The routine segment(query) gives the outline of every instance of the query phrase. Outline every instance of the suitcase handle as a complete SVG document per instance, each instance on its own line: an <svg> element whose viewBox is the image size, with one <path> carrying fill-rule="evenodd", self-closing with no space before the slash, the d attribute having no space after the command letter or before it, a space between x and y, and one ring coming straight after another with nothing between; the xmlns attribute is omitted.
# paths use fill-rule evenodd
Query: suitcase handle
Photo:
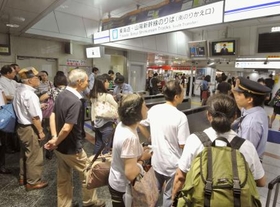
<svg viewBox="0 0 280 207"><path fill-rule="evenodd" d="M268 188L268 189L272 190L275 184L280 183L280 175L275 178L270 182L269 181Z"/></svg>

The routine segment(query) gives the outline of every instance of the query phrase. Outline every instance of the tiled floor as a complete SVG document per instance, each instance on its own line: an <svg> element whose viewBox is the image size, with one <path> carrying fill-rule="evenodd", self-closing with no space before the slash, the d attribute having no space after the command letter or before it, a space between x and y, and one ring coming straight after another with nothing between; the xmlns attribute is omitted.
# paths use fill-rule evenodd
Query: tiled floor
<svg viewBox="0 0 280 207"><path fill-rule="evenodd" d="M18 153L10 155L7 155L6 158L7 167L12 169L13 172L12 175L0 175L0 207L56 207L56 160L55 156L52 160L45 160L44 171L44 179L49 182L49 186L45 188L45 189L27 192L25 191L24 187L19 187L17 182L19 170L18 165L19 154ZM268 182L280 174L280 152L278 144L268 143L266 149L266 153L264 157L263 165L265 169ZM85 124L85 128L88 133L87 138L84 143L84 147L89 156L93 150L93 143L92 145L93 137L90 135L94 135L91 130L89 124ZM81 204L81 189L78 182L79 178L75 172L73 181L75 186L74 191L74 199ZM107 207L111 207L109 192L107 187L103 187L98 189L98 195L100 199L106 200L107 204ZM267 187L259 188L263 205L265 205L266 198L267 192ZM194 97L192 100L192 107L196 107L200 105L198 98ZM279 129L279 119L276 119L273 125L273 129ZM265 108L269 116L272 112L272 108L265 107ZM280 199L277 206L280 206Z"/></svg>

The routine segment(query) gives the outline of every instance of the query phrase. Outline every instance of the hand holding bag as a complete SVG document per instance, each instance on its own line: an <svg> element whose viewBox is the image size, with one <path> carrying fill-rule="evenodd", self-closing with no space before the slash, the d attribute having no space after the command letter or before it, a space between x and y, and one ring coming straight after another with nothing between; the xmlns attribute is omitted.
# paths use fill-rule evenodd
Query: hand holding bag
<svg viewBox="0 0 280 207"><path fill-rule="evenodd" d="M117 110L113 105L106 101L106 97L105 96L105 101L101 101L97 99L96 102L95 109L95 113L97 118L112 119L116 119L118 118L118 114Z"/></svg>
<svg viewBox="0 0 280 207"><path fill-rule="evenodd" d="M100 155L105 146L104 143L103 145L97 153L89 158L89 164L87 165L86 172L86 185L88 189L98 188L103 186L108 185L108 181L111 164L112 159L112 155L113 154L109 153L102 155Z"/></svg>
<svg viewBox="0 0 280 207"><path fill-rule="evenodd" d="M135 207L144 207L142 206L149 207L154 207L156 204L159 196L159 192L157 186L157 182L153 168L151 167L148 172L143 171L143 167L139 165L142 169L140 174L139 174L135 180L131 185L131 191L133 199L132 200L132 206Z"/></svg>

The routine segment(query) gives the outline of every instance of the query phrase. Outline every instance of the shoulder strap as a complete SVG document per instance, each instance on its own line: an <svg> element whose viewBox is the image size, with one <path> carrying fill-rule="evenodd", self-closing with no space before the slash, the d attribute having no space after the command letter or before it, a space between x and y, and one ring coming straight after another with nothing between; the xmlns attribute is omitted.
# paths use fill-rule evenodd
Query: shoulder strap
<svg viewBox="0 0 280 207"><path fill-rule="evenodd" d="M201 131L202 132L194 132L194 133L200 140L204 146L205 147L211 146L212 142L209 138L207 134L205 132Z"/></svg>
<svg viewBox="0 0 280 207"><path fill-rule="evenodd" d="M101 147L94 156L92 160L91 159L90 163L86 169L86 171L88 171L92 168L91 167L93 164L97 159L105 147L105 146L104 142Z"/></svg>
<svg viewBox="0 0 280 207"><path fill-rule="evenodd" d="M245 141L246 140L237 136L235 136L230 143L232 148L239 150L242 145Z"/></svg>

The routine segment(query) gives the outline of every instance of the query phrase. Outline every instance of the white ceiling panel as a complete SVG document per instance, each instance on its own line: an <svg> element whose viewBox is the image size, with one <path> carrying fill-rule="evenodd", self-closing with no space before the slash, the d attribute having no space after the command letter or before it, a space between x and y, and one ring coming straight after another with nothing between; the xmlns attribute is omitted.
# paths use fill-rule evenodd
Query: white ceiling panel
<svg viewBox="0 0 280 207"><path fill-rule="evenodd" d="M54 12L49 13L46 17L41 20L36 24L32 27L35 29L43 30L53 32L59 32L58 26L56 20Z"/></svg>
<svg viewBox="0 0 280 207"><path fill-rule="evenodd" d="M98 32L99 23L93 20L87 19L83 19L86 31L86 37L90 37L91 38L94 33Z"/></svg>
<svg viewBox="0 0 280 207"><path fill-rule="evenodd" d="M98 8L93 6L85 3L88 1L82 2L71 0L69 0L67 1L55 10L61 12L77 16L95 20L100 20L102 17Z"/></svg>
<svg viewBox="0 0 280 207"><path fill-rule="evenodd" d="M83 19L80 17L64 13L56 11L55 13L59 30L61 34L70 34L74 36L84 37L88 36L86 35L85 26L83 22Z"/></svg>
<svg viewBox="0 0 280 207"><path fill-rule="evenodd" d="M8 2L7 0L7 5L5 5L9 8L17 9L34 13L38 14L42 12L52 4L57 1L55 0L9 0Z"/></svg>

